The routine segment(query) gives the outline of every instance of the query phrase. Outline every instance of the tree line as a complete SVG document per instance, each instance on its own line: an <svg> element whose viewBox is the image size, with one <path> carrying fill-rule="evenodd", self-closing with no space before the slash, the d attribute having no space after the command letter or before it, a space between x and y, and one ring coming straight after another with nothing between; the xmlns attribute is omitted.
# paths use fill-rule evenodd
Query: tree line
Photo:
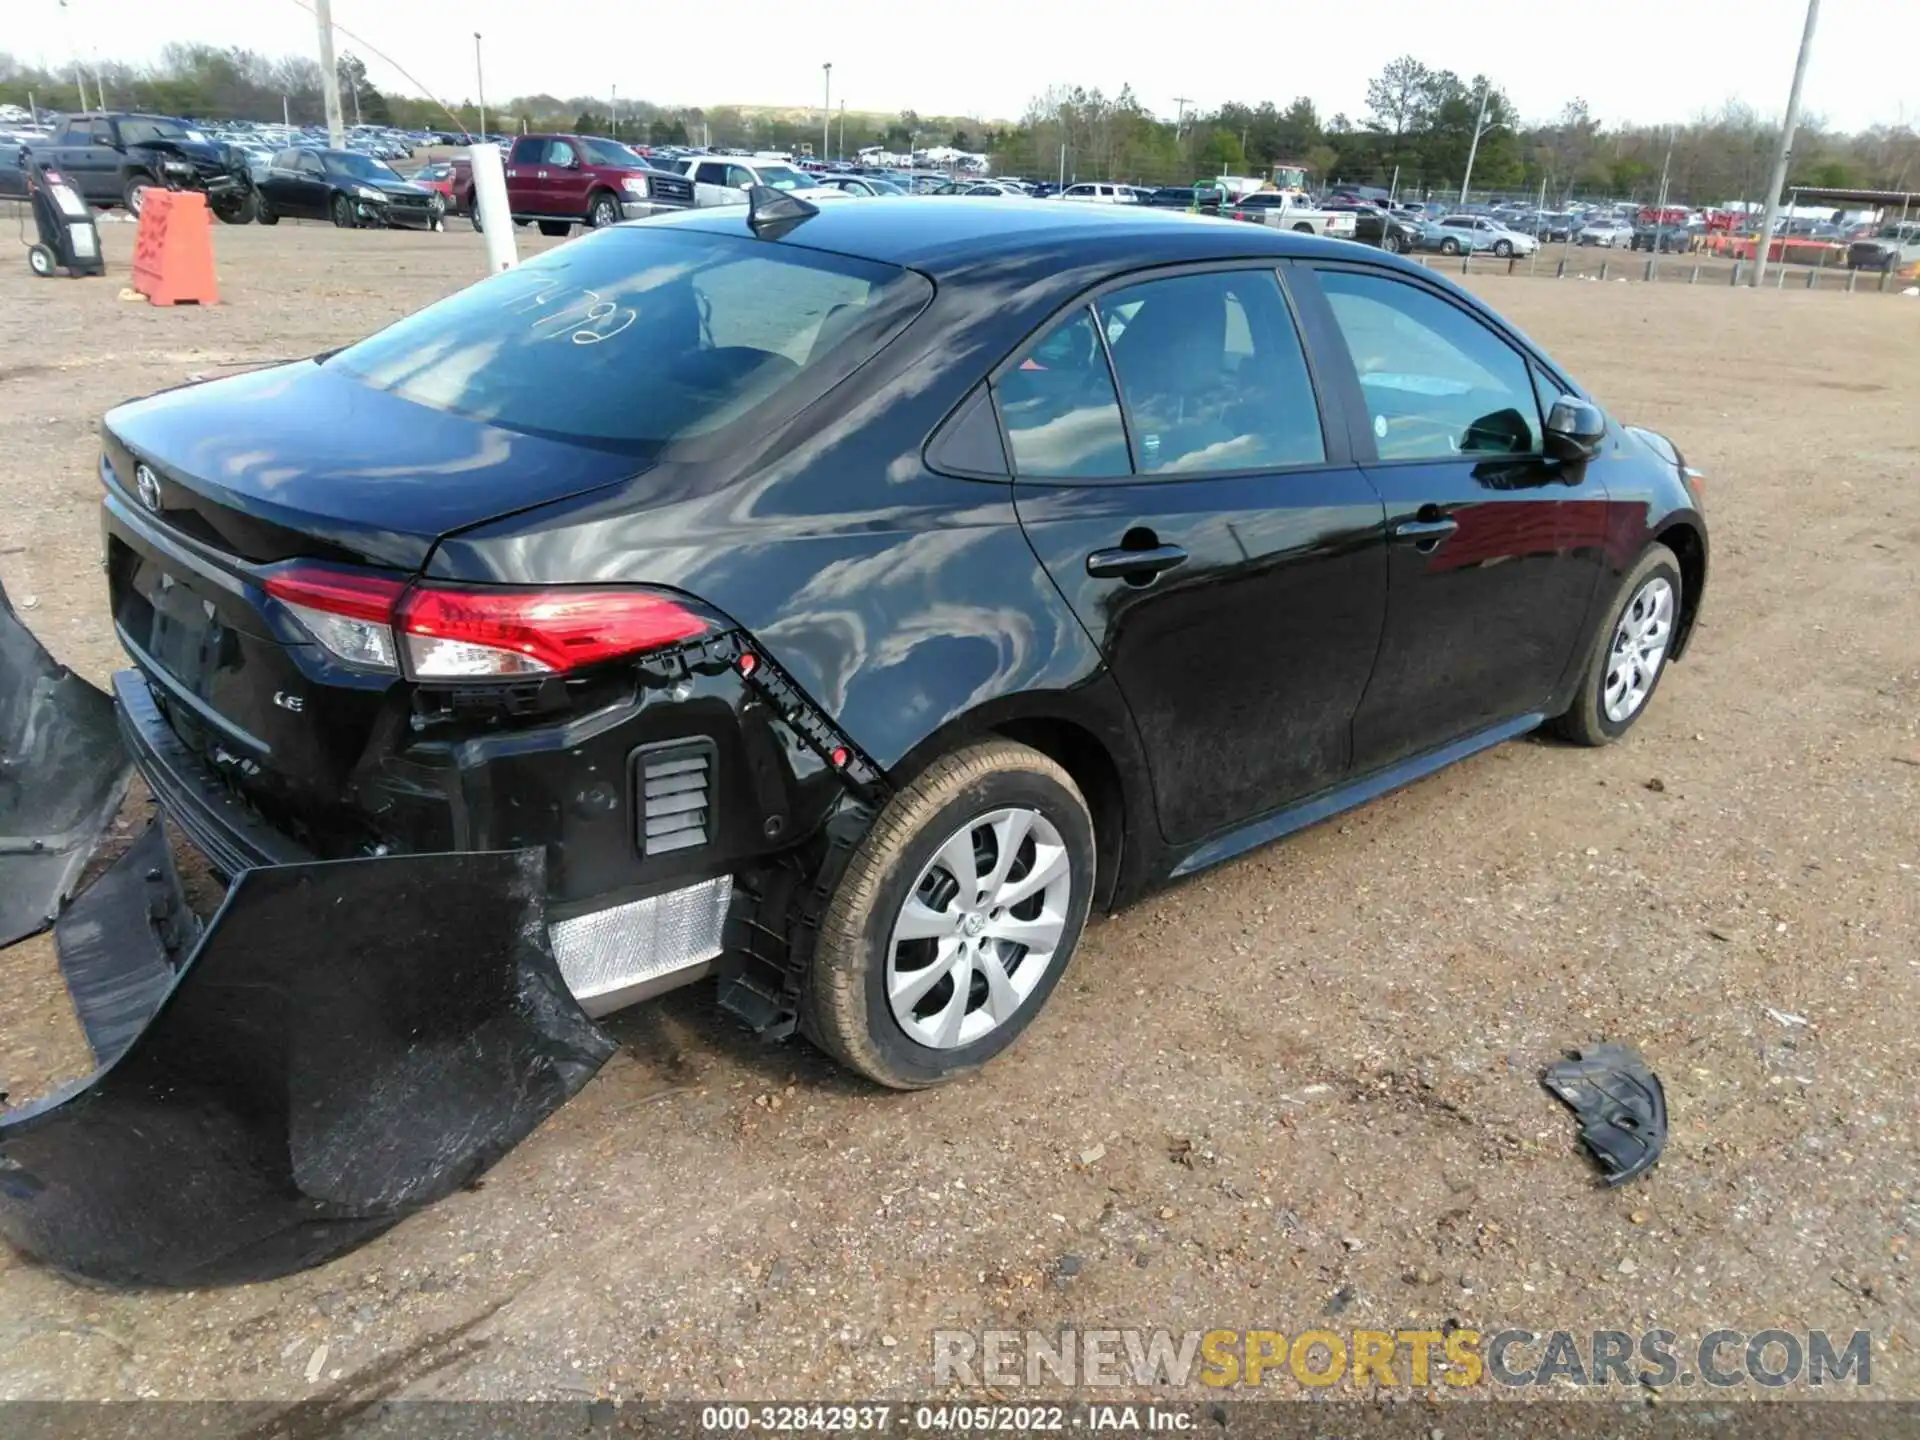
<svg viewBox="0 0 1920 1440"><path fill-rule="evenodd" d="M995 173L1174 185L1220 174L1268 174L1277 162L1305 165L1317 181L1388 185L1414 196L1457 194L1473 152L1473 189L1567 199L1584 195L1652 199L1665 172L1672 198L1701 205L1761 197L1778 131L1775 122L1739 102L1668 125L1606 123L1577 97L1548 120L1525 121L1493 78L1432 68L1410 54L1389 61L1367 86L1364 113L1323 116L1312 100L1232 102L1167 118L1148 110L1127 86L1112 96L1095 87L1057 86L1034 98L1014 124L916 114L833 113L827 149L842 156L876 144L896 152L941 145L990 155ZM318 123L323 117L319 65L311 57L272 57L237 48L176 44L149 66L102 61L84 76L112 105L205 119L233 118ZM821 150L819 110L664 106L638 99L535 94L492 103L484 114L488 130L575 129L645 143ZM1920 188L1920 135L1904 124L1845 134L1813 120L1802 123L1788 184L1900 190ZM476 96L448 102L380 91L352 53L338 60L346 118L425 129L479 129L482 117ZM38 70L0 52L0 102L71 110L80 104L75 72Z"/></svg>

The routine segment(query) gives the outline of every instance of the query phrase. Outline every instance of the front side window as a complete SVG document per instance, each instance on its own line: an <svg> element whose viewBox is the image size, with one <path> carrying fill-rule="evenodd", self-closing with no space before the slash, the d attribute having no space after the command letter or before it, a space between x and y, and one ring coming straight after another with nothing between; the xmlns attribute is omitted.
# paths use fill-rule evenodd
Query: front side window
<svg viewBox="0 0 1920 1440"><path fill-rule="evenodd" d="M1125 428L1107 360L1089 311L1082 309L1058 323L995 384L995 394L1010 443L1016 474L1027 477L1072 478L1123 477L1130 472Z"/></svg>
<svg viewBox="0 0 1920 1440"><path fill-rule="evenodd" d="M1380 276L1328 270L1318 276L1357 375L1379 457L1384 460L1444 459L1459 456L1532 454L1541 450L1540 414L1527 361L1492 330L1464 310L1417 286Z"/></svg>
<svg viewBox="0 0 1920 1440"><path fill-rule="evenodd" d="M932 289L922 277L898 267L814 251L692 231L615 227L551 251L456 294L321 362L363 383L427 407L467 415L505 428L648 455L675 441L710 434L778 396L801 404L867 353L923 307Z"/></svg>
<svg viewBox="0 0 1920 1440"><path fill-rule="evenodd" d="M1130 418L1135 468L1142 474L1252 470L1318 463L1326 459L1319 412L1298 333L1272 270L1245 270L1180 276L1128 287L1103 297L1099 305Z"/></svg>
<svg viewBox="0 0 1920 1440"><path fill-rule="evenodd" d="M550 166L566 168L574 164L575 152L570 143L562 140L553 140L549 145L545 163Z"/></svg>

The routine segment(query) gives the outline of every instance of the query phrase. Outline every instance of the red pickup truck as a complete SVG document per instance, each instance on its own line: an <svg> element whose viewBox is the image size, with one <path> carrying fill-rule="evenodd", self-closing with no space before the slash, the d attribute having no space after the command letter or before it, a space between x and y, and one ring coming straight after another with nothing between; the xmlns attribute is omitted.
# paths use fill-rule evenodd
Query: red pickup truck
<svg viewBox="0 0 1920 1440"><path fill-rule="evenodd" d="M504 165L510 212L517 223L535 222L543 234L563 237L574 224L597 228L613 223L693 207L693 184L685 176L653 167L644 157L617 141L597 136L546 133L516 136ZM451 185L454 208L468 212L475 230L481 227L469 160L462 156L454 158Z"/></svg>

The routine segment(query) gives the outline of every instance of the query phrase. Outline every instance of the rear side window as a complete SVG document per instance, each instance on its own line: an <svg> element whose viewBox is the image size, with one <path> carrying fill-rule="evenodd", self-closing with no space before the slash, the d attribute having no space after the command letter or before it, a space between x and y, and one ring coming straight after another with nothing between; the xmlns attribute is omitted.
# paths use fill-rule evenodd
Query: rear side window
<svg viewBox="0 0 1920 1440"><path fill-rule="evenodd" d="M795 247L666 228L614 228L583 238L468 288L327 359L325 365L420 404L532 433L646 453L678 440L711 434L749 411L783 398L802 405L861 361L922 309L932 293L928 281L898 267Z"/></svg>
<svg viewBox="0 0 1920 1440"><path fill-rule="evenodd" d="M1502 338L1466 311L1416 286L1384 277L1345 271L1321 271L1318 278L1355 367L1380 459L1445 459L1460 456L1537 453L1541 443L1539 410L1531 367Z"/></svg>
<svg viewBox="0 0 1920 1440"><path fill-rule="evenodd" d="M996 384L995 390L1017 474L1024 477L1065 478L1125 477L1130 471L1125 429L1106 356L1088 310L1082 309L1053 326Z"/></svg>
<svg viewBox="0 0 1920 1440"><path fill-rule="evenodd" d="M1252 470L1318 463L1326 459L1318 411L1299 336L1274 274L1266 269L1180 276L1129 287L1105 295L1099 305L1131 425L1135 468L1142 474Z"/></svg>

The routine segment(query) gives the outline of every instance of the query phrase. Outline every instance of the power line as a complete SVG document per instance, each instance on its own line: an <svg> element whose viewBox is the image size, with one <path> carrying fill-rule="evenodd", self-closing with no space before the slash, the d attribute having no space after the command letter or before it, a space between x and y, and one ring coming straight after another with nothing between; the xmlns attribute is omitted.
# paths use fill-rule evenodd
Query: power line
<svg viewBox="0 0 1920 1440"><path fill-rule="evenodd" d="M439 106L462 132L470 135L464 123L440 97L391 57L367 40L337 23L332 23L331 27L392 68L430 100ZM319 12L306 0L289 0L287 1L319 19Z"/></svg>

